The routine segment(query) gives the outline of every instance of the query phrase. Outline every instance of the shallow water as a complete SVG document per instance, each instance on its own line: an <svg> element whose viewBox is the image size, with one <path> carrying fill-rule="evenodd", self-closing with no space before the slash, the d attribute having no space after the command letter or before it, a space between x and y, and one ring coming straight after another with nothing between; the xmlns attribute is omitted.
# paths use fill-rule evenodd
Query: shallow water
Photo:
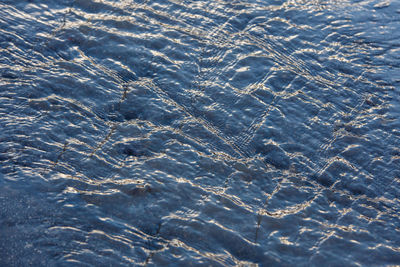
<svg viewBox="0 0 400 267"><path fill-rule="evenodd" d="M148 1L75 0L55 1L33 0L29 1L3 0L0 4L0 260L2 266L51 266L202 265L223 266L242 265L387 265L400 263L400 109L399 96L400 74L400 2L367 0L207 1L162 0Z"/></svg>

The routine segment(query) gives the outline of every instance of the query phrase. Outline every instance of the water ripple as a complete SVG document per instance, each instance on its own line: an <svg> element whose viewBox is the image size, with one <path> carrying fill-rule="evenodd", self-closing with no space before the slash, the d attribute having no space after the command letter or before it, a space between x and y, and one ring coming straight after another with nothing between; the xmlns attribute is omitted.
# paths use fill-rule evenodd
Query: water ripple
<svg viewBox="0 0 400 267"><path fill-rule="evenodd" d="M6 1L0 4L0 168L0 262L4 265L193 265L319 265L323 264L358 265L391 265L400 262L399 229L400 140L399 99L399 75L400 5L394 1L258 1L188 1L180 0L158 1L135 0L113 1Z"/></svg>

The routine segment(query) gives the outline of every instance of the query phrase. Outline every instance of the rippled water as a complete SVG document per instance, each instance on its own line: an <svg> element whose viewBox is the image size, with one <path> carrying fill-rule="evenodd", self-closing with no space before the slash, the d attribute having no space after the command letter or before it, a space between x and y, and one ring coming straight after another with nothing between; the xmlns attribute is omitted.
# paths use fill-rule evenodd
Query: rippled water
<svg viewBox="0 0 400 267"><path fill-rule="evenodd" d="M400 263L400 105L399 100L400 68L400 2L367 0L287 0L187 1L183 0L119 1L104 0L46 1L2 0L0 4L0 260L1 266L208 265L216 266L249 265L383 265Z"/></svg>

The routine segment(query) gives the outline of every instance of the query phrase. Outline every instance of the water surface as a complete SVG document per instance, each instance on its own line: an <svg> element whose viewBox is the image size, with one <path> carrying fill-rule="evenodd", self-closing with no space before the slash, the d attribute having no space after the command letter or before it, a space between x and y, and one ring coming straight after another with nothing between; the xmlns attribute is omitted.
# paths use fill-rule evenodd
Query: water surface
<svg viewBox="0 0 400 267"><path fill-rule="evenodd" d="M365 0L210 1L158 0L150 1L72 0L58 1L30 0L2 0L0 5L0 263L4 266L77 266L178 265L182 266L285 265L343 266L400 264L400 109L399 96L400 74L400 2Z"/></svg>

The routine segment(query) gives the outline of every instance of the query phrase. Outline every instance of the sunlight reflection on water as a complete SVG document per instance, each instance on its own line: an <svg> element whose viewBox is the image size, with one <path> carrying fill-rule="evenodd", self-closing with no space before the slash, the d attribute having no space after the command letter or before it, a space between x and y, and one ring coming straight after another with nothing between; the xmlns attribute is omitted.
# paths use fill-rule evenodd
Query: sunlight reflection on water
<svg viewBox="0 0 400 267"><path fill-rule="evenodd" d="M346 265L385 265L400 263L399 216L400 153L399 86L400 4L395 1L257 1L186 1L180 0L158 1L6 1L0 3L0 163L0 264L8 266L45 265L229 265L320 265L324 263Z"/></svg>

